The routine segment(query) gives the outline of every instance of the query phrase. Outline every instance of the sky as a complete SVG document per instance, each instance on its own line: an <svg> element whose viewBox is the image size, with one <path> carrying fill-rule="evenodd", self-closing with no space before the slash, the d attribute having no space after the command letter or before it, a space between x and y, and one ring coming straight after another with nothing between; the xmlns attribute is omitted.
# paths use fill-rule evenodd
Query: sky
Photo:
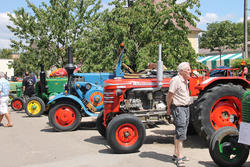
<svg viewBox="0 0 250 167"><path fill-rule="evenodd" d="M200 22L197 23L197 27L205 31L208 23L219 22L226 20L229 20L233 22L241 22L243 21L244 13L244 0L200 0L200 7L199 9L201 13L200 17L199 15ZM10 48L10 39L15 37L13 35L6 26L7 25L12 25L8 18L7 13L13 13L13 11L19 8L24 7L26 11L29 11L29 7L28 9L25 0L0 0L0 2L2 2L0 6L0 49L5 48ZM42 1L47 2L49 2L49 0L29 0L37 6L41 4ZM107 3L112 0L102 0L103 5L106 9L108 7ZM248 4L248 9L250 9L250 3L249 5L250 1ZM248 13L248 17L250 15L249 11ZM186 1L184 0L178 0L181 1Z"/></svg>

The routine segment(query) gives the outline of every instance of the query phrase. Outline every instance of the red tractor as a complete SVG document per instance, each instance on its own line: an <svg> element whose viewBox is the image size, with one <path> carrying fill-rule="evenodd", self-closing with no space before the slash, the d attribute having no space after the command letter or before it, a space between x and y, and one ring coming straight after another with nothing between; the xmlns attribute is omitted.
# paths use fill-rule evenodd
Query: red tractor
<svg viewBox="0 0 250 167"><path fill-rule="evenodd" d="M107 80L103 83L104 89L104 111L99 114L97 120L97 127L100 134L106 138L111 148L117 153L129 153L137 151L142 145L146 135L145 124L169 120L166 114L167 105L165 100L168 92L170 80L177 73L171 72L163 72L162 68L163 64L161 60L161 48L159 48L159 59L157 67L157 74L153 73L141 76L141 78L118 78ZM213 132L218 129L225 126L236 126L230 122L230 115L235 115L241 118L241 98L247 87L249 87L249 83L245 78L236 76L236 72L235 69L227 69L222 72L225 76L210 77L210 74L214 71L198 70L199 74L205 73L205 75L198 75L194 73L190 81L190 94L196 99L191 107L191 122L198 133L200 135L206 139L209 139ZM221 75L220 69L217 69L217 75Z"/></svg>

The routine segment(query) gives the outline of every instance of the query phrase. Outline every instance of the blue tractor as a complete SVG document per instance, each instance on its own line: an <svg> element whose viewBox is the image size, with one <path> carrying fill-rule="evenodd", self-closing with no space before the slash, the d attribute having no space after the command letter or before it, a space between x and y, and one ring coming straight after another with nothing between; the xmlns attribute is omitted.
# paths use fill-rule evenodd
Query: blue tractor
<svg viewBox="0 0 250 167"><path fill-rule="evenodd" d="M64 67L67 71L68 75L68 82L66 83L64 92L59 94L49 101L47 105L49 114L48 113L49 121L50 125L57 131L70 131L74 130L78 128L81 122L82 117L93 116L97 116L99 112L103 110L103 82L108 79L119 78L123 78L124 74L122 71L122 61L125 50L123 42L120 46L118 63L116 69L113 73L73 73L75 67L73 63L72 53L72 49L70 47L67 51L68 59L68 64Z"/></svg>

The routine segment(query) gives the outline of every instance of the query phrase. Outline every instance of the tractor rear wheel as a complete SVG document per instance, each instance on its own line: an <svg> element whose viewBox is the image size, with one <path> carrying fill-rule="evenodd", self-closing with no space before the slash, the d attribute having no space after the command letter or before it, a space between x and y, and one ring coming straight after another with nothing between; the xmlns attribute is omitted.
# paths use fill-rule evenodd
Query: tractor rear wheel
<svg viewBox="0 0 250 167"><path fill-rule="evenodd" d="M22 98L18 97L14 97L12 101L11 102L11 108L15 111L21 111L24 107L24 102Z"/></svg>
<svg viewBox="0 0 250 167"><path fill-rule="evenodd" d="M249 153L249 149L246 145L240 144L239 145L238 140L239 134L237 129L233 127L222 127L212 135L209 145L209 151L210 155L214 161L218 166L225 167L238 167L245 163L248 157Z"/></svg>
<svg viewBox="0 0 250 167"><path fill-rule="evenodd" d="M227 84L220 84L209 89L201 93L196 101L194 105L194 110L191 110L191 118L195 129L199 135L208 141L213 133L215 131L225 126L230 126L235 127L237 126L230 121L230 116L233 115L237 116L239 119L241 116L241 99L245 91L240 85L235 85L231 83Z"/></svg>
<svg viewBox="0 0 250 167"><path fill-rule="evenodd" d="M82 118L79 110L74 104L67 102L63 103L61 103L53 106L49 111L49 122L52 127L57 131L72 131L78 128L81 122L81 118Z"/></svg>
<svg viewBox="0 0 250 167"><path fill-rule="evenodd" d="M99 133L104 137L106 137L106 127L102 124L104 123L103 116L103 112L100 112L98 115L96 122L96 126Z"/></svg>
<svg viewBox="0 0 250 167"><path fill-rule="evenodd" d="M144 124L136 117L134 115L128 114L122 114L113 118L108 125L107 130L107 140L110 146L114 151L116 153L129 153L136 152L142 145L144 141L146 133Z"/></svg>
<svg viewBox="0 0 250 167"><path fill-rule="evenodd" d="M25 111L28 116L33 117L38 117L42 115L45 110L45 104L41 98L37 97L31 97L27 99L25 107Z"/></svg>

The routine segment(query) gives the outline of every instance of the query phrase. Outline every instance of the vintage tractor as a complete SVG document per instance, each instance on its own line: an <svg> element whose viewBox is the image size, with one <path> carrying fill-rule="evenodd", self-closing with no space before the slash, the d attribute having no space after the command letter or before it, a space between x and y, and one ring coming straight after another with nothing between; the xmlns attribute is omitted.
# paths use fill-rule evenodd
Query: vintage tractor
<svg viewBox="0 0 250 167"><path fill-rule="evenodd" d="M22 97L22 82L10 82L10 96L9 94L10 104L11 108L15 111L21 111L24 107L24 103Z"/></svg>
<svg viewBox="0 0 250 167"><path fill-rule="evenodd" d="M109 144L114 151L118 153L127 153L134 152L140 148L145 137L145 127L143 123L150 123L167 120L166 111L166 104L165 100L168 90L171 77L165 78L162 72L161 54L159 54L159 58L157 70L157 77L150 78L120 79L121 78L106 80L103 85L104 87L104 111L99 114L97 120L97 127L100 134L107 138ZM224 126L236 126L228 120L232 114L239 116L241 116L241 102L240 100L246 88L249 87L249 82L245 79L241 77L235 76L235 69L228 69L224 72L227 76L213 77L209 76L210 71L203 70L205 75L201 76L193 74L189 82L190 86L190 95L197 99L191 107L191 119L194 127L203 138L209 139L212 133L216 130ZM229 76L229 71L232 75Z"/></svg>
<svg viewBox="0 0 250 167"><path fill-rule="evenodd" d="M68 50L68 63L65 68L68 74L68 81L63 92L55 97L50 101L48 102L49 114L49 123L55 130L60 131L71 131L76 129L79 125L82 117L89 116L97 116L99 112L103 110L103 82L108 79L117 78L121 78L125 75L122 71L122 61L125 50L123 42L120 46L118 63L116 69L113 73L73 73L75 67L73 64L72 52L70 48Z"/></svg>
<svg viewBox="0 0 250 167"><path fill-rule="evenodd" d="M22 82L17 82L11 83L11 90L15 95L12 100L11 102L11 106L14 111L21 111L23 108L28 116L34 117L41 116L45 110L45 104L53 97L60 93L64 90L64 85L67 81L67 78L46 78L44 68L41 64L40 79L36 82L35 87L35 95L27 99L23 98L22 86Z"/></svg>
<svg viewBox="0 0 250 167"><path fill-rule="evenodd" d="M242 116L241 118L236 116L237 115L232 115L230 121L236 124L237 128L228 126L221 128L213 134L210 140L209 147L209 151L210 155L216 164L221 167L239 167L243 165L246 161L248 159L249 151L250 140L249 136L250 130L249 131L250 123L250 91L249 91L244 94L242 102ZM239 121L242 121L241 126L240 128L239 126Z"/></svg>
<svg viewBox="0 0 250 167"><path fill-rule="evenodd" d="M66 84L67 80L67 78L46 78L46 77L43 64L42 66L41 64L40 80L36 83L35 88L35 96L29 97L31 98L26 99L25 104L25 108L24 108L27 115L31 117L37 117L42 115L46 110L46 104L58 94L64 91L64 85Z"/></svg>

